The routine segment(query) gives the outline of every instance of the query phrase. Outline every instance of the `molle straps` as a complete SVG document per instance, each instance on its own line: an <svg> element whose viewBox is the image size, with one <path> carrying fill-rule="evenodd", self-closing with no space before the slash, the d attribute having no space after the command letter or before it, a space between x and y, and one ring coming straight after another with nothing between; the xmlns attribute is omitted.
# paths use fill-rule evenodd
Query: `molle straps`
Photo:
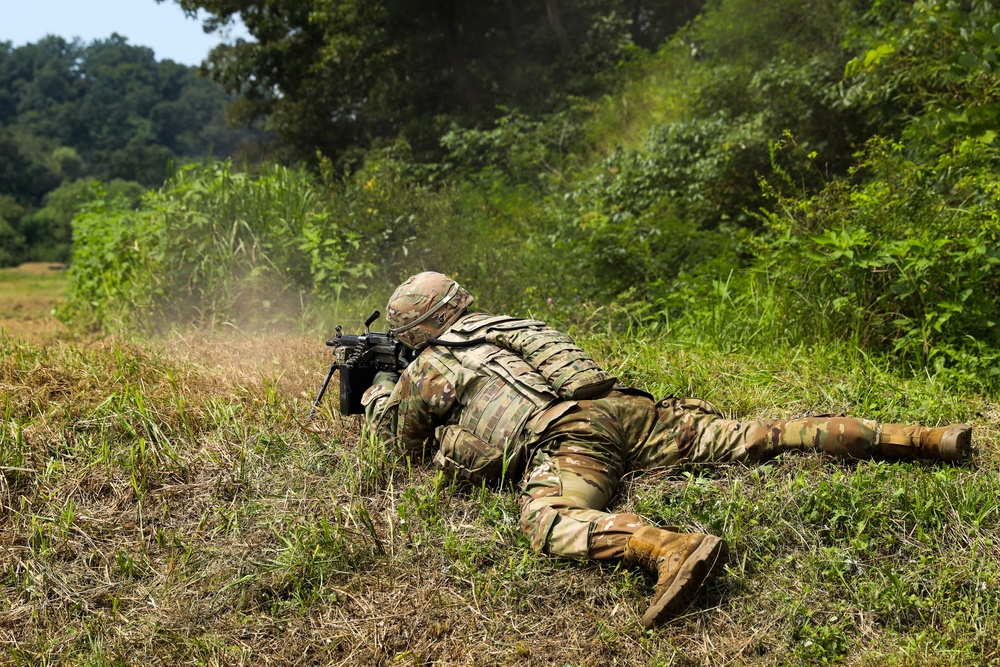
<svg viewBox="0 0 1000 667"><path fill-rule="evenodd" d="M451 347L462 347L482 340L514 353L544 378L545 382L564 400L585 400L604 396L616 385L617 378L603 370L577 345L569 335L554 329L539 321L483 314L473 314L462 319L438 340L431 342Z"/></svg>
<svg viewBox="0 0 1000 667"><path fill-rule="evenodd" d="M485 337L489 342L512 351L520 356L545 379L561 398L568 400L582 400L606 395L617 382L617 378L599 367L568 335L543 325L507 330L489 330Z"/></svg>

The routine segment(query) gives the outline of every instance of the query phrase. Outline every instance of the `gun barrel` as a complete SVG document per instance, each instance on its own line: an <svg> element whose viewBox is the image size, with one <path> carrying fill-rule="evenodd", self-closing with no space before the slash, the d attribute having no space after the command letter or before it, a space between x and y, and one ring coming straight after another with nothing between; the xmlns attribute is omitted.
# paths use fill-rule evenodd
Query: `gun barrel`
<svg viewBox="0 0 1000 667"><path fill-rule="evenodd" d="M369 336L362 334L344 334L332 339L328 339L326 342L327 346L336 347L336 346L349 347L364 347Z"/></svg>

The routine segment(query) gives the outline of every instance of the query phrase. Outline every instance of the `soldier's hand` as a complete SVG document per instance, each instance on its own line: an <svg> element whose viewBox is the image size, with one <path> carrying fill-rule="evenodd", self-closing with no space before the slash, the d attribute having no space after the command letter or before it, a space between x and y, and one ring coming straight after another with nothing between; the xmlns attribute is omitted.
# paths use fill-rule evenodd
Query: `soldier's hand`
<svg viewBox="0 0 1000 667"><path fill-rule="evenodd" d="M400 374L396 372L380 371L374 377L373 384L379 385L386 383L394 385L400 380Z"/></svg>

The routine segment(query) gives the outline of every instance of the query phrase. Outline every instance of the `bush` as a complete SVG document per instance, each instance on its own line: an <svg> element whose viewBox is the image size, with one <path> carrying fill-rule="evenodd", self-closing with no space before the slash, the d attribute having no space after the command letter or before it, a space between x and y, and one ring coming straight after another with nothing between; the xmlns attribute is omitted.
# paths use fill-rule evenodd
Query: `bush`
<svg viewBox="0 0 1000 667"><path fill-rule="evenodd" d="M710 119L673 123L653 128L642 150L615 149L589 180L582 180L562 200L554 203L556 223L551 238L565 273L573 276L584 298L608 298L630 289L647 296L682 273L724 256L734 267L738 244L748 217L744 207L760 196L753 165L759 153L767 161L767 146L756 119L731 120L720 114Z"/></svg>
<svg viewBox="0 0 1000 667"><path fill-rule="evenodd" d="M304 304L309 299L335 304L344 285L369 271L369 266L346 259L358 242L354 233L337 223L314 180L303 172L276 166L268 168L257 179L246 173L234 173L229 162L202 167L187 167L174 174L161 189L146 194L137 210L122 200L98 199L73 220L75 240L67 305L62 314L67 319L89 320L104 326L120 323L151 328L164 323L256 322L265 324L300 315Z"/></svg>
<svg viewBox="0 0 1000 667"><path fill-rule="evenodd" d="M889 121L905 126L901 134L907 141L909 150L931 155L947 152L952 144L965 138L973 138L990 145L997 137L1000 118L1000 77L995 73L1000 61L1000 30L995 3L981 0L964 2L876 3L871 13L875 26L855 37L863 53L850 61L846 68L847 83L845 101L877 112L886 107L897 116Z"/></svg>
<svg viewBox="0 0 1000 667"><path fill-rule="evenodd" d="M995 178L1000 152L974 141L962 142L935 164L921 164L905 157L900 144L874 139L853 175L858 182L836 181L818 196L806 199L778 198L774 212L766 215L772 233L760 246L756 271L776 286L781 297L779 305L789 320L796 320L791 335L802 338L850 338L864 349L889 353L903 365L951 373L986 385L1000 380L998 362L1000 343L1000 187Z"/></svg>
<svg viewBox="0 0 1000 667"><path fill-rule="evenodd" d="M448 152L442 165L448 175L475 179L498 174L510 184L538 185L540 180L553 175L560 175L570 154L577 155L587 149L580 142L581 125L578 118L579 112L564 111L543 116L539 119L530 118L515 110L498 119L491 129L465 129L455 127L441 138L441 146Z"/></svg>
<svg viewBox="0 0 1000 667"><path fill-rule="evenodd" d="M70 272L70 289L62 318L112 329L120 325L152 329L168 324L231 322L244 326L274 325L318 318L325 325L337 322L344 299L368 309L380 306L390 290L408 275L427 268L449 273L488 297L492 308L517 304L534 278L521 264L531 228L527 207L537 208L537 200L516 189L494 188L488 183L432 188L419 183L414 165L392 149L375 154L355 173L340 177L325 164L321 180L297 170L271 165L258 176L234 172L230 163L184 168L172 176L161 189L146 194L138 206L102 191L74 220L75 245Z"/></svg>

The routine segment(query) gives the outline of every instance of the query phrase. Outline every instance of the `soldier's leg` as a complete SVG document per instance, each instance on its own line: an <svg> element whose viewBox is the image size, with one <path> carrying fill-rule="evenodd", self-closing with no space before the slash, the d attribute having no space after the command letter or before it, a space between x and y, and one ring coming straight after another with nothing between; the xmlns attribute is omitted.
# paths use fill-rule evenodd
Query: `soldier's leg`
<svg viewBox="0 0 1000 667"><path fill-rule="evenodd" d="M566 443L552 450L539 452L531 461L530 469L522 485L520 527L535 550L573 559L610 559L622 557L628 537L645 523L637 515L625 513L610 513L603 511L616 493L620 472L610 470L618 467L588 453L578 445Z"/></svg>
<svg viewBox="0 0 1000 667"><path fill-rule="evenodd" d="M637 515L625 513L608 513L604 511L617 491L619 481L625 470L625 457L631 442L646 438L655 421L652 402L645 398L638 402L632 397L613 397L592 401L581 401L577 409L561 418L547 429L545 438L529 463L522 486L520 527L536 550L571 558L615 559L623 557L629 537L645 523Z"/></svg>
<svg viewBox="0 0 1000 667"><path fill-rule="evenodd" d="M726 559L728 549L725 541L715 536L700 534L683 534L646 525L634 514L610 514L603 511L614 495L625 468L626 456L635 443L647 440L656 423L654 404L648 398L617 393L603 399L581 402L578 409L562 417L546 431L547 439L535 454L522 485L521 508L521 526L536 550L574 558L617 559L652 570L658 575L656 589L641 619L646 628L656 625L692 601L706 580L712 576Z"/></svg>
<svg viewBox="0 0 1000 667"><path fill-rule="evenodd" d="M815 417L787 420L741 421L725 419L713 406L702 400L669 398L657 403L657 421L648 439L637 447L629 461L636 467L650 467L675 464L682 460L700 462L713 461L760 460L788 450L807 450L822 451L845 458L869 458L873 456L938 458L952 460L968 457L972 430L966 425L931 428L879 423L872 420L838 417Z"/></svg>

